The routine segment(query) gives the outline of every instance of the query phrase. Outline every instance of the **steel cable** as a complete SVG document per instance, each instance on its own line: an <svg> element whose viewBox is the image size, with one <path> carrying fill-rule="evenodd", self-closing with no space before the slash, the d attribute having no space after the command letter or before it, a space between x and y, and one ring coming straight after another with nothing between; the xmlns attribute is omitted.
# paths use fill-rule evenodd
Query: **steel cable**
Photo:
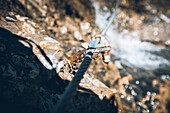
<svg viewBox="0 0 170 113"><path fill-rule="evenodd" d="M82 79L84 74L89 66L89 63L90 65L92 59L93 53L92 51L89 51L85 57L78 70L76 74L75 73L75 77L72 80L64 93L64 94L60 101L59 101L57 106L55 108L54 106L53 113L66 113L66 111L68 107L70 104L69 105L70 101L70 100L72 96L78 87L79 84L81 79Z"/></svg>
<svg viewBox="0 0 170 113"><path fill-rule="evenodd" d="M112 15L110 19L105 28L101 34L102 35L104 36L112 23L116 15L117 10L119 6L121 0L118 0L117 4L116 5L115 10Z"/></svg>
<svg viewBox="0 0 170 113"><path fill-rule="evenodd" d="M72 80L66 89L66 90L63 95L61 99L59 101L56 107L55 105L52 111L52 113L67 113L67 109L70 104L69 105L70 101L70 100L72 96L78 87L81 80L82 79L84 74L89 66L91 62L93 54L93 50L89 50L86 55L77 72ZM104 36L112 23L116 14L116 12L118 8L120 1L121 0L117 0L119 1L117 2L115 10L112 15L106 27L101 34L102 35ZM99 38L97 38L96 41L93 41L95 42L91 44L93 44L92 47L99 43Z"/></svg>

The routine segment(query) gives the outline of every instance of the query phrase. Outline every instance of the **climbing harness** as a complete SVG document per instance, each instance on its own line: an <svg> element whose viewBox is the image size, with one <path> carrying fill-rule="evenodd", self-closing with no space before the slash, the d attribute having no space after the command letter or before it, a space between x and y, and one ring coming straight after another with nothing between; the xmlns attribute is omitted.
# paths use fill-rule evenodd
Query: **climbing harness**
<svg viewBox="0 0 170 113"><path fill-rule="evenodd" d="M84 74L89 66L91 62L92 58L96 57L94 56L92 56L96 53L101 53L103 57L104 62L107 63L110 61L110 50L111 48L108 42L104 36L112 23L119 5L120 1L121 0L118 0L115 10L112 15L111 18L108 23L106 27L101 34L102 35L95 35L90 41L90 43L87 49L81 52L80 52L79 56L75 55L74 55L68 59L72 60L70 61L76 61L76 62L80 60L80 59L84 57L84 59L81 64L77 72L72 80L69 84L61 99L59 101L56 107L55 105L51 113L66 113L67 108L69 105L70 100L73 94L76 90L77 89L81 79L82 79ZM85 52L86 52L86 55L83 55L81 54Z"/></svg>

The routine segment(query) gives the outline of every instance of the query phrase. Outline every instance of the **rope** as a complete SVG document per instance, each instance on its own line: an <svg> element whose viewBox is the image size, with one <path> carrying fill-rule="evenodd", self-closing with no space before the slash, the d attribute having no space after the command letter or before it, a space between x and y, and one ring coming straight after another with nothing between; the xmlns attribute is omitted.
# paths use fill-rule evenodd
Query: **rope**
<svg viewBox="0 0 170 113"><path fill-rule="evenodd" d="M92 59L93 53L93 52L90 48L87 53L77 72L67 88L62 97L58 103L57 106L55 106L52 112L53 113L66 113L67 111L67 109L70 104L69 105L70 101L70 100L72 96L78 87L78 86L80 82L83 77L83 76L90 64ZM119 0L116 5L115 11L114 12L111 17L111 18L108 23L106 27L102 33L100 34L104 36L109 28L111 24L112 23L119 5L120 1L121 0ZM95 38L97 39L93 42L90 42L91 47L97 47L98 44L100 40L99 38Z"/></svg>

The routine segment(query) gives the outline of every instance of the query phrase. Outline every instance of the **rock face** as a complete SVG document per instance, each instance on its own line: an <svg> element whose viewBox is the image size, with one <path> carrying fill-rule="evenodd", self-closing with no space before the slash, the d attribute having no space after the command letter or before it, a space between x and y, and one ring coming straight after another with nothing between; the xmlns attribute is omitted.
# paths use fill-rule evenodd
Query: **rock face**
<svg viewBox="0 0 170 113"><path fill-rule="evenodd" d="M48 103L46 99L50 99L51 94L49 93L55 91L55 89L52 89L57 85L53 82L50 81L52 80L57 80L60 84L58 88L56 87L56 91L63 91L58 89L66 86L66 83L59 78L57 77L57 73L55 73L55 70L51 70L51 71L44 67L32 51L32 48L28 48L22 45L19 41L25 41L27 40L19 36L15 35L8 31L2 28L0 30L1 37L0 35L1 53L1 66L0 70L1 74L1 86L0 90L1 98L1 103L2 111L7 113L10 112L18 112L20 113L25 112L29 113L34 112L45 112L47 108L46 109L44 105ZM50 88L49 92L48 92L47 88ZM32 44L26 43L30 46Z"/></svg>
<svg viewBox="0 0 170 113"><path fill-rule="evenodd" d="M57 67L59 63L62 58L62 51L58 44L58 42L53 39L49 37L42 37L45 35L39 35L39 37L35 37L37 33L33 34L28 34L33 37L26 38L13 34L9 31L3 28L0 28L0 47L1 57L0 55L1 62L0 66L1 78L1 84L0 88L1 96L0 94L1 100L1 104L4 112L16 112L20 113L24 112L31 113L36 113L49 112L52 108L57 102L60 98L65 89L68 84L68 80L71 80L73 75L65 72L64 78L61 73L60 76L56 73ZM75 94L72 100L72 104L70 110L70 111L75 113L80 111L85 113L87 112L92 113L97 112L102 113L106 112L108 113L114 112L118 112L118 108L114 104L114 100L118 104L115 100L114 91L110 89L98 80L91 75L85 74L84 78L79 85L83 88ZM16 29L10 26L5 26L9 29ZM23 33L28 33L28 31L24 31ZM84 90L89 88L89 91ZM102 106L104 107L98 107L98 105Z"/></svg>
<svg viewBox="0 0 170 113"><path fill-rule="evenodd" d="M114 11L113 6L116 4L116 0L0 0L0 85L0 113L9 113L13 112L20 113L49 113L57 103L66 89L68 84L72 79L80 63L70 62L69 57L86 46L89 41L88 39L100 32L101 29L98 23L105 23L105 20L109 20L108 13ZM134 112L154 112L158 113L162 112L166 113L170 111L168 107L170 102L169 89L170 84L169 73L170 72L168 67L155 70L147 70L136 68L127 63L125 64L116 56L112 55L111 58L112 62L107 65L103 63L101 57L92 61L89 67L79 85L79 89L75 93L69 105L68 113L97 113ZM154 53L169 59L170 59L169 54L169 10L169 1L165 0L157 0L151 1L145 0L141 1L137 0L122 0L112 27L128 36L135 38L136 36L140 36L141 40L167 46L166 50ZM135 42L127 41L127 47L123 40L118 40L124 44L113 42L113 44L121 48L121 47L131 48L134 43ZM115 34L106 38L108 38L117 35ZM119 94L121 98L121 103L119 99ZM121 110L121 105L122 105L123 110Z"/></svg>
<svg viewBox="0 0 170 113"><path fill-rule="evenodd" d="M7 11L7 13L0 17L0 74L0 112L5 113L12 113L10 112L19 113L49 113L57 103L61 97L65 90L68 84L72 79L75 73L70 73L70 69L68 65L67 58L63 55L65 54L60 43L47 35L46 31L37 24L28 18ZM119 96L114 90L109 88L104 84L95 78L94 75L95 73L88 71L84 76L80 84L80 88L75 93L71 100L71 104L69 107L68 113L115 113L120 111L121 107L120 103ZM15 2L12 2L11 8ZM5 3L2 0L0 3ZM7 1L6 4L11 1ZM72 4L70 1L68 4ZM15 4L16 5L20 7L20 5ZM2 9L4 13L5 9ZM79 3L79 5L83 5Z"/></svg>

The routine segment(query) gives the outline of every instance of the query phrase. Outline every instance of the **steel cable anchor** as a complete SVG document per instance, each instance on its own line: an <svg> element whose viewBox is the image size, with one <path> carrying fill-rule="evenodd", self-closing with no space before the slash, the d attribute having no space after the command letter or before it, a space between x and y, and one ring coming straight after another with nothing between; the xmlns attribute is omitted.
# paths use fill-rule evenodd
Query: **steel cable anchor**
<svg viewBox="0 0 170 113"><path fill-rule="evenodd" d="M98 52L99 52L100 49L102 54L104 62L108 63L110 60L110 45L106 45L108 44L103 42L107 42L109 41L101 41L105 39L106 40L106 38L104 38L104 36L109 28L114 19L117 10L120 2L120 0L118 0L115 10L111 17L111 18L108 23L106 27L103 32L99 35L94 36L90 41L89 47L87 49L87 53L77 72L72 80L68 86L62 97L59 101L57 105L53 107L52 113L65 113L67 110L67 108L69 105L70 100L73 94L76 90L77 89L81 79L82 79L84 74L89 66L93 57L93 53ZM105 45L106 47L102 46Z"/></svg>

